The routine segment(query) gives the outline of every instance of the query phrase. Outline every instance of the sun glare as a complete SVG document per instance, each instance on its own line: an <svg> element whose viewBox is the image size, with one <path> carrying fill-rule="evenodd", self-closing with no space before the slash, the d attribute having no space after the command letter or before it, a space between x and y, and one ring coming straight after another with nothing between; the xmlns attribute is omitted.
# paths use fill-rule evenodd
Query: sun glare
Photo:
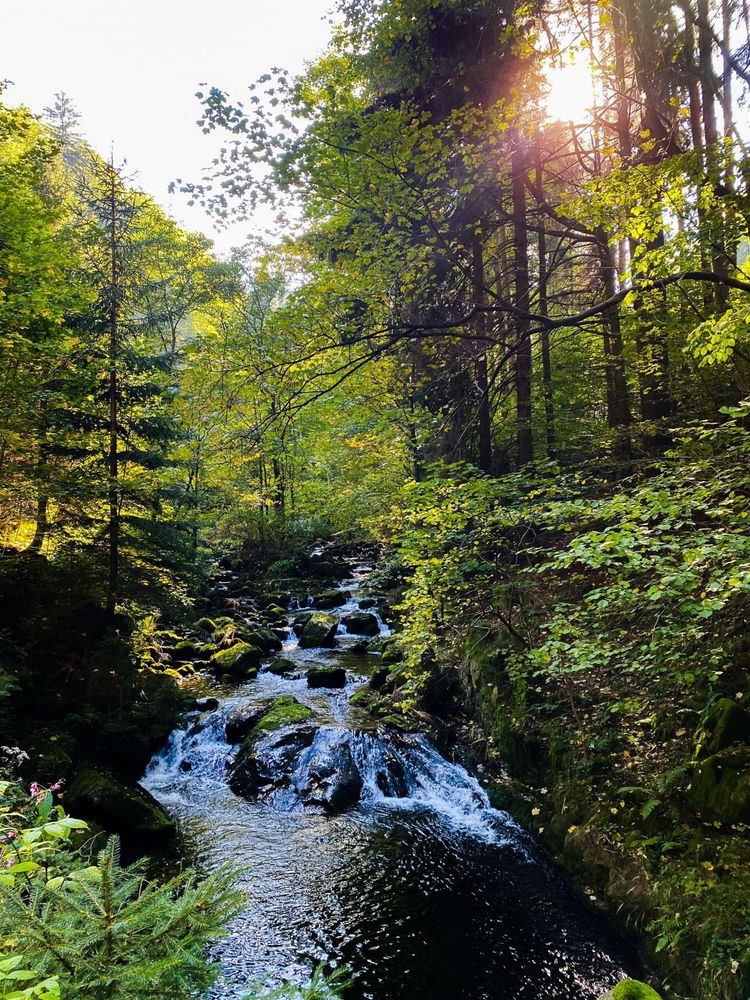
<svg viewBox="0 0 750 1000"><path fill-rule="evenodd" d="M570 121L581 124L590 118L590 110L595 101L591 72L588 63L582 59L575 62L568 62L550 67L547 72L547 81L548 91L545 102L548 118L554 121Z"/></svg>

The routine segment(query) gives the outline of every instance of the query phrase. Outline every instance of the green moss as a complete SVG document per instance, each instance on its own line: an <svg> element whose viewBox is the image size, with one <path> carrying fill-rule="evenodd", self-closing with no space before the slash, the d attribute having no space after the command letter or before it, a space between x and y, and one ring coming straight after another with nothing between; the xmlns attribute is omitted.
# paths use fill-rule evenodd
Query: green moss
<svg viewBox="0 0 750 1000"><path fill-rule="evenodd" d="M354 693L349 699L349 705L367 708L374 697L377 697L372 690L365 686Z"/></svg>
<svg viewBox="0 0 750 1000"><path fill-rule="evenodd" d="M248 740L252 742L258 739L261 735L278 730L287 726L306 721L314 717L311 709L300 703L293 695L283 695L275 700L270 710L256 726L249 735Z"/></svg>
<svg viewBox="0 0 750 1000"><path fill-rule="evenodd" d="M66 807L71 813L95 820L109 831L143 837L165 837L173 832L174 824L149 793L137 786L129 786L110 774L98 771L93 768L85 768L75 776L65 796Z"/></svg>
<svg viewBox="0 0 750 1000"><path fill-rule="evenodd" d="M690 804L704 820L726 824L741 823L750 823L750 747L731 747L696 763L691 783Z"/></svg>
<svg viewBox="0 0 750 1000"><path fill-rule="evenodd" d="M661 1000L660 996L649 986L641 982L634 980L624 980L615 986L611 992L612 1000Z"/></svg>
<svg viewBox="0 0 750 1000"><path fill-rule="evenodd" d="M696 734L696 749L695 754L697 758L708 758L732 746L750 743L750 715L736 702L728 698L721 698L711 706L704 716Z"/></svg>
<svg viewBox="0 0 750 1000"><path fill-rule="evenodd" d="M299 642L300 648L313 648L332 644L338 627L338 617L317 612L312 614L304 626Z"/></svg>
<svg viewBox="0 0 750 1000"><path fill-rule="evenodd" d="M257 673L257 669L263 658L263 652L256 647L245 643L240 643L212 655L210 670L218 675L227 675L238 679L250 677Z"/></svg>
<svg viewBox="0 0 750 1000"><path fill-rule="evenodd" d="M276 656L268 666L268 671L275 675L284 675L298 671L298 665L289 659L281 656Z"/></svg>

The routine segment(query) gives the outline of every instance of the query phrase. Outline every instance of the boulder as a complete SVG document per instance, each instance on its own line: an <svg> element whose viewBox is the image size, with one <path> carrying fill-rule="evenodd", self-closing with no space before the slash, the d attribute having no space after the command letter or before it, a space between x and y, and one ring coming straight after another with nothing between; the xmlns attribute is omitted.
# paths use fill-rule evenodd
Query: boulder
<svg viewBox="0 0 750 1000"><path fill-rule="evenodd" d="M177 643L171 651L172 661L181 663L193 660L198 654L199 650L195 643L189 640L184 640Z"/></svg>
<svg viewBox="0 0 750 1000"><path fill-rule="evenodd" d="M307 680L307 686L311 688L343 688L346 684L346 671L342 668L313 668L308 671L306 676Z"/></svg>
<svg viewBox="0 0 750 1000"><path fill-rule="evenodd" d="M227 717L225 731L227 742L234 744L242 742L269 711L273 704L270 700L262 703L240 706L232 710Z"/></svg>
<svg viewBox="0 0 750 1000"><path fill-rule="evenodd" d="M238 643L228 648L214 653L211 658L209 670L217 676L227 676L237 679L249 679L257 674L257 668L263 660L263 652L255 646L245 643Z"/></svg>
<svg viewBox="0 0 750 1000"><path fill-rule="evenodd" d="M356 635L375 636L379 634L380 629L378 621L375 615L366 611L361 611L342 616L342 621L347 631Z"/></svg>
<svg viewBox="0 0 750 1000"><path fill-rule="evenodd" d="M202 617L194 623L193 628L197 631L206 634L212 634L216 629L216 624L210 617Z"/></svg>
<svg viewBox="0 0 750 1000"><path fill-rule="evenodd" d="M274 700L269 710L257 724L248 736L247 741L253 742L265 733L273 732L282 728L310 720L313 716L312 710L301 703L292 695L282 695Z"/></svg>
<svg viewBox="0 0 750 1000"><path fill-rule="evenodd" d="M269 629L261 627L254 630L246 632L243 630L242 639L266 653L281 651L283 645L281 639Z"/></svg>
<svg viewBox="0 0 750 1000"><path fill-rule="evenodd" d="M299 669L297 664L291 660L281 656L276 656L267 667L268 672L277 675L284 675L296 672Z"/></svg>
<svg viewBox="0 0 750 1000"><path fill-rule="evenodd" d="M246 736L239 751L229 767L229 784L234 792L247 798L255 798L260 792L288 784L292 768L302 750L310 746L315 736L316 726L311 723L313 712L289 694L275 699Z"/></svg>
<svg viewBox="0 0 750 1000"><path fill-rule="evenodd" d="M307 611L303 611L295 614L292 624L292 629L295 635L300 636L304 630L306 625L315 613L311 610Z"/></svg>
<svg viewBox="0 0 750 1000"><path fill-rule="evenodd" d="M194 707L196 711L205 712L211 712L217 710L219 707L219 702L216 698L210 697L205 697L195 701Z"/></svg>
<svg viewBox="0 0 750 1000"><path fill-rule="evenodd" d="M362 782L351 747L351 734L342 729L319 728L307 719L273 731L257 733L257 728L245 741L230 768L229 783L235 792L248 798L267 797L277 789L288 789L302 805L336 813L348 808L358 801L362 788ZM284 797L284 808L289 808L289 800Z"/></svg>
<svg viewBox="0 0 750 1000"><path fill-rule="evenodd" d="M284 613L291 600L291 594L287 592L277 594L261 596L258 600L258 606L265 610L275 609Z"/></svg>
<svg viewBox="0 0 750 1000"><path fill-rule="evenodd" d="M358 601L358 607L362 610L366 610L371 609L377 606L377 599L373 598L366 598Z"/></svg>
<svg viewBox="0 0 750 1000"><path fill-rule="evenodd" d="M261 616L264 620L273 621L286 621L287 617L287 610L278 605L270 605L261 612Z"/></svg>
<svg viewBox="0 0 750 1000"><path fill-rule="evenodd" d="M728 748L697 762L694 767L689 794L690 805L704 821L728 824L750 823L750 747L737 746Z"/></svg>
<svg viewBox="0 0 750 1000"><path fill-rule="evenodd" d="M174 832L174 823L150 794L138 786L127 785L112 774L99 771L93 768L84 768L75 775L65 795L65 808L72 814L96 822L110 832L138 838L163 839Z"/></svg>
<svg viewBox="0 0 750 1000"><path fill-rule="evenodd" d="M327 615L318 612L314 612L307 621L299 638L299 644L301 648L313 648L333 645L338 625L338 620L335 616Z"/></svg>
<svg viewBox="0 0 750 1000"><path fill-rule="evenodd" d="M315 595L313 599L314 607L323 610L329 610L345 605L350 595L348 592L337 590L327 590Z"/></svg>
<svg viewBox="0 0 750 1000"><path fill-rule="evenodd" d="M374 671L370 677L369 684L370 689L377 691L382 689L385 685L390 671L388 667L383 667Z"/></svg>
<svg viewBox="0 0 750 1000"><path fill-rule="evenodd" d="M598 1000L661 1000L660 995L653 989L649 986L639 981L627 979L622 981L601 996Z"/></svg>
<svg viewBox="0 0 750 1000"><path fill-rule="evenodd" d="M348 648L348 653L352 654L361 655L366 655L369 651L369 644L365 641L359 641L354 644Z"/></svg>
<svg viewBox="0 0 750 1000"><path fill-rule="evenodd" d="M398 641L395 637L389 637L384 642L381 654L381 661L383 664L394 665L403 661L405 654Z"/></svg>
<svg viewBox="0 0 750 1000"><path fill-rule="evenodd" d="M309 561L308 566L309 572L322 579L330 579L332 580L346 578L350 573L349 568L345 562L320 556L312 556Z"/></svg>
<svg viewBox="0 0 750 1000"><path fill-rule="evenodd" d="M750 715L741 705L729 698L721 698L712 705L705 714L696 732L695 745L695 759L705 759L733 746L743 744L750 744Z"/></svg>
<svg viewBox="0 0 750 1000"><path fill-rule="evenodd" d="M345 739L340 742L334 741L318 749L316 741L315 751L306 764L303 777L298 787L301 801L307 806L319 806L332 813L340 812L354 805L359 799L362 788L362 780L354 760L349 742Z"/></svg>
<svg viewBox="0 0 750 1000"><path fill-rule="evenodd" d="M312 744L316 731L316 726L302 721L257 736L252 734L247 738L229 767L228 784L235 793L251 800L274 789L288 786L294 766L301 753Z"/></svg>

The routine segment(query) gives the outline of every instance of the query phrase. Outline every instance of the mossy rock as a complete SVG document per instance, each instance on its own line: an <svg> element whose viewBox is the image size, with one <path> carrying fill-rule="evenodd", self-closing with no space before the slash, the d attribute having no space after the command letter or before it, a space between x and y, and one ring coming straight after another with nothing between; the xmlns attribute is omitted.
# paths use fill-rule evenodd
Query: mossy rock
<svg viewBox="0 0 750 1000"><path fill-rule="evenodd" d="M247 741L253 743L261 736L288 726L307 721L313 717L313 713L311 709L301 703L292 695L283 695L275 699L270 709L250 733Z"/></svg>
<svg viewBox="0 0 750 1000"><path fill-rule="evenodd" d="M215 621L208 617L202 617L195 622L193 627L197 631L210 634L216 630L217 626Z"/></svg>
<svg viewBox="0 0 750 1000"><path fill-rule="evenodd" d="M327 610L342 606L346 603L350 595L347 591L331 590L326 590L314 596L314 605L316 609Z"/></svg>
<svg viewBox="0 0 750 1000"><path fill-rule="evenodd" d="M695 758L705 759L733 746L750 744L750 714L734 700L723 697L713 704L705 714L696 733L695 748Z"/></svg>
<svg viewBox="0 0 750 1000"><path fill-rule="evenodd" d="M24 740L22 748L28 755L28 760L21 765L21 773L29 779L48 785L66 777L71 768L73 757L77 749L77 738L56 729L31 732Z"/></svg>
<svg viewBox="0 0 750 1000"><path fill-rule="evenodd" d="M304 630L306 625L312 617L314 613L311 609L307 611L301 611L294 615L292 623L292 629L296 636L300 636Z"/></svg>
<svg viewBox="0 0 750 1000"><path fill-rule="evenodd" d="M369 651L381 653L381 662L385 665L394 665L403 661L405 655L397 637L393 636L387 636L389 637L377 638L371 641L369 647Z"/></svg>
<svg viewBox="0 0 750 1000"><path fill-rule="evenodd" d="M278 656L272 660L267 669L271 673L275 675L286 675L295 672L299 669L297 664L285 657Z"/></svg>
<svg viewBox="0 0 750 1000"><path fill-rule="evenodd" d="M256 675L258 667L263 659L263 651L256 647L247 643L238 643L226 649L217 651L211 658L210 671L220 676L226 675L238 679L247 679Z"/></svg>
<svg viewBox="0 0 750 1000"><path fill-rule="evenodd" d="M142 839L163 839L174 832L174 823L150 794L138 786L130 786L109 773L101 772L93 768L84 768L75 775L65 796L65 807L70 813L85 819L91 819L100 824L108 831Z"/></svg>
<svg viewBox="0 0 750 1000"><path fill-rule="evenodd" d="M194 642L190 640L182 640L176 644L171 653L172 659L176 662L185 662L194 659L198 652L198 648Z"/></svg>
<svg viewBox="0 0 750 1000"><path fill-rule="evenodd" d="M299 639L300 648L313 648L329 646L333 645L338 625L338 617L314 612L306 623Z"/></svg>
<svg viewBox="0 0 750 1000"><path fill-rule="evenodd" d="M345 687L347 678L345 668L324 668L312 668L308 670L306 676L307 682L307 686L311 688L341 688Z"/></svg>
<svg viewBox="0 0 750 1000"><path fill-rule="evenodd" d="M371 675L369 681L369 686L372 690L379 691L384 687L388 679L389 673L389 668L386 666L374 670Z"/></svg>
<svg viewBox="0 0 750 1000"><path fill-rule="evenodd" d="M690 804L699 816L706 821L729 824L738 823L750 823L750 748L741 746L729 748L696 763L692 777L689 798Z"/></svg>
<svg viewBox="0 0 750 1000"><path fill-rule="evenodd" d="M278 611L285 615L286 609L291 599L291 593L286 592L281 593L261 596L258 600L258 605L266 611Z"/></svg>
<svg viewBox="0 0 750 1000"><path fill-rule="evenodd" d="M264 608L262 613L263 617L273 620L286 620L287 616L287 612L285 608L277 604L272 604Z"/></svg>
<svg viewBox="0 0 750 1000"><path fill-rule="evenodd" d="M375 636L379 634L380 627L375 615L367 611L360 611L347 615L343 616L342 621L347 631L356 635Z"/></svg>
<svg viewBox="0 0 750 1000"><path fill-rule="evenodd" d="M219 647L214 643L208 643L201 646L200 651L200 655L202 659L210 658L213 654L219 651Z"/></svg>
<svg viewBox="0 0 750 1000"><path fill-rule="evenodd" d="M627 979L622 981L615 986L611 991L607 991L599 1000L662 1000L659 994L651 987L639 981Z"/></svg>
<svg viewBox="0 0 750 1000"><path fill-rule="evenodd" d="M249 632L243 632L242 637L244 641L268 653L280 651L283 645L281 639L268 629L262 627Z"/></svg>

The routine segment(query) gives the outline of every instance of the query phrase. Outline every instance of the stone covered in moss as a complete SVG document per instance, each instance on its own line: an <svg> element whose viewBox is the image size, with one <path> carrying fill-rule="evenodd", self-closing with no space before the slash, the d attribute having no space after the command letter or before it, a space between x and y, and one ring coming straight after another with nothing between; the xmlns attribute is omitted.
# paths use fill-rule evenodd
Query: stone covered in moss
<svg viewBox="0 0 750 1000"><path fill-rule="evenodd" d="M346 671L342 668L324 668L312 668L308 670L306 675L308 688L343 688L346 684Z"/></svg>
<svg viewBox="0 0 750 1000"><path fill-rule="evenodd" d="M219 676L229 676L239 680L254 676L263 658L263 652L256 647L247 643L238 643L226 649L220 650L211 656L210 667L211 672Z"/></svg>
<svg viewBox="0 0 750 1000"><path fill-rule="evenodd" d="M299 639L300 648L315 648L333 645L338 625L338 619L334 616L324 614L316 612L312 614L306 623Z"/></svg>
<svg viewBox="0 0 750 1000"><path fill-rule="evenodd" d="M312 617L314 613L312 610L297 612L293 618L292 628L296 636L301 635L306 625Z"/></svg>
<svg viewBox="0 0 750 1000"><path fill-rule="evenodd" d="M225 733L227 741L232 744L242 742L245 738L257 725L270 710L272 706L271 700L258 704L239 706L233 709L226 718Z"/></svg>
<svg viewBox="0 0 750 1000"><path fill-rule="evenodd" d="M696 763L692 778L689 796L690 803L700 817L707 821L729 824L736 823L750 823L750 748L739 746L726 749Z"/></svg>
<svg viewBox="0 0 750 1000"><path fill-rule="evenodd" d="M283 695L275 699L270 709L249 734L246 742L253 743L261 736L274 731L309 720L314 716L311 709L300 703L293 695Z"/></svg>
<svg viewBox="0 0 750 1000"><path fill-rule="evenodd" d="M735 701L728 698L721 698L710 707L701 722L696 734L696 758L705 759L733 746L750 743L750 714Z"/></svg>
<svg viewBox="0 0 750 1000"><path fill-rule="evenodd" d="M349 593L345 591L335 590L326 590L314 596L314 606L319 609L323 610L336 608L345 604L349 597Z"/></svg>
<svg viewBox="0 0 750 1000"><path fill-rule="evenodd" d="M275 675L286 675L298 671L298 665L288 658L281 656L277 656L272 660L267 669L271 673Z"/></svg>
<svg viewBox="0 0 750 1000"><path fill-rule="evenodd" d="M343 616L342 621L348 632L359 635L372 636L378 635L379 631L379 624L375 615L367 611L359 611Z"/></svg>
<svg viewBox="0 0 750 1000"><path fill-rule="evenodd" d="M661 1000L659 994L651 987L639 981L627 979L622 981L615 986L611 991L607 991L599 1000Z"/></svg>
<svg viewBox="0 0 750 1000"><path fill-rule="evenodd" d="M194 659L198 654L198 648L194 642L189 640L182 640L176 644L171 653L172 659L176 662L185 662Z"/></svg>
<svg viewBox="0 0 750 1000"><path fill-rule="evenodd" d="M242 631L242 640L266 652L276 652L281 650L282 646L282 641L268 628L260 627L250 631Z"/></svg>
<svg viewBox="0 0 750 1000"><path fill-rule="evenodd" d="M98 771L93 768L85 768L76 774L65 796L66 809L72 814L95 821L111 832L142 838L164 838L173 832L174 824L154 798L140 786L129 786L111 774Z"/></svg>

